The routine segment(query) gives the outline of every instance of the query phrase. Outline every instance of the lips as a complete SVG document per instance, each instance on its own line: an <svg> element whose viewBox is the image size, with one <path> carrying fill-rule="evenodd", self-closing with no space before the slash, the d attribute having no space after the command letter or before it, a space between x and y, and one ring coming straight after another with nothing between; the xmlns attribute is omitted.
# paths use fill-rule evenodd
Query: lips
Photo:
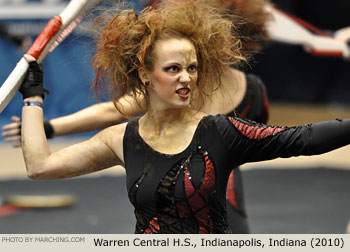
<svg viewBox="0 0 350 252"><path fill-rule="evenodd" d="M179 88L181 89L177 89L176 92L179 97L183 99L187 99L189 97L190 93L190 89L188 88Z"/></svg>

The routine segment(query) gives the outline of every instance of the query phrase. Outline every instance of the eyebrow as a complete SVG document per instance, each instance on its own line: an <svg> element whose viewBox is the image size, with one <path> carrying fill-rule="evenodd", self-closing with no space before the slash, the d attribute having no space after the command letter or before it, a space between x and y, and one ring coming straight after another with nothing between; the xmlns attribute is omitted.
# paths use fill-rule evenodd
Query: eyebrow
<svg viewBox="0 0 350 252"><path fill-rule="evenodd" d="M168 62L163 64L164 65L178 65L182 66L184 64L177 62ZM198 64L198 61L196 60L194 61L193 61L188 65L194 64Z"/></svg>

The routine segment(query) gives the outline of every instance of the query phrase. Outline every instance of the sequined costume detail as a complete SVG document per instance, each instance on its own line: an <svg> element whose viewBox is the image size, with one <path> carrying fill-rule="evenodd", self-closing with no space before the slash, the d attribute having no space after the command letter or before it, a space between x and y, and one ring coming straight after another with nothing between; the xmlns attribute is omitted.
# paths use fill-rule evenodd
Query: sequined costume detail
<svg viewBox="0 0 350 252"><path fill-rule="evenodd" d="M182 220L189 219L196 220L198 227L198 233L203 234L214 233L214 226L210 211L207 206L211 195L215 192L215 171L214 166L209 157L208 152L204 151L199 145L186 159L173 166L160 181L157 191L157 216L149 220L135 209L135 215L138 221L136 232L148 234L155 233L182 233ZM203 161L205 165L205 170L201 185L197 190L192 183L189 166L192 156L197 155L198 153L202 155ZM178 199L174 197L175 185L181 171L184 175L184 189L186 193L185 199ZM135 205L136 201L135 199L137 190L146 174L144 173L137 181L132 188L129 195L134 199L130 201Z"/></svg>

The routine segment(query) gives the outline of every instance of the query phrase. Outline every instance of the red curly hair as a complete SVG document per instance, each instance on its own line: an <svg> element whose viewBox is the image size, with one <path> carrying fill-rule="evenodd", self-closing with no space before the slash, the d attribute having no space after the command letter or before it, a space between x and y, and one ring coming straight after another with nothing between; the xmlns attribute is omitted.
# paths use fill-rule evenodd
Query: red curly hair
<svg viewBox="0 0 350 252"><path fill-rule="evenodd" d="M144 67L151 72L154 63L153 46L158 40L173 38L184 38L192 42L196 49L198 62L198 74L196 102L196 108L200 109L207 94L204 90L212 90L221 84L221 76L228 66L239 62L245 59L241 52L241 42L234 32L235 28L232 15L232 20L226 19L218 9L208 5L205 0L164 0L159 3L156 8L150 7L145 8L140 14L133 10L127 10L119 11L115 16L101 15L98 24L104 26L98 39L97 50L92 65L98 69L95 81L95 87L102 85L109 87L109 92L118 110L122 112L117 101L121 96L130 95L136 98L140 93L148 99L147 90L139 78L138 69Z"/></svg>
<svg viewBox="0 0 350 252"><path fill-rule="evenodd" d="M246 55L250 55L255 52L261 49L263 43L269 39L267 32L265 28L266 22L272 17L269 13L265 11L264 7L269 4L269 0L207 0L208 4L220 9L225 12L230 14L236 16L235 24L238 30L238 33L242 41L244 50ZM157 6L163 0L148 0L147 3L153 6Z"/></svg>

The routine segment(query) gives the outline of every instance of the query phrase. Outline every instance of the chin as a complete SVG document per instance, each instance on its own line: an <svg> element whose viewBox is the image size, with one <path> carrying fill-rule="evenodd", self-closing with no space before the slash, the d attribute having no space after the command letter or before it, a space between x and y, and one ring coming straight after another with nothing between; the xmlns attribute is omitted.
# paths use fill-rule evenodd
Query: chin
<svg viewBox="0 0 350 252"><path fill-rule="evenodd" d="M176 105L176 107L181 108L189 108L190 106L190 102L188 101L184 102L181 102Z"/></svg>
<svg viewBox="0 0 350 252"><path fill-rule="evenodd" d="M179 103L175 104L171 104L170 106L167 107L170 109L183 109L190 108L190 104L189 103L183 104L185 103L180 104Z"/></svg>

